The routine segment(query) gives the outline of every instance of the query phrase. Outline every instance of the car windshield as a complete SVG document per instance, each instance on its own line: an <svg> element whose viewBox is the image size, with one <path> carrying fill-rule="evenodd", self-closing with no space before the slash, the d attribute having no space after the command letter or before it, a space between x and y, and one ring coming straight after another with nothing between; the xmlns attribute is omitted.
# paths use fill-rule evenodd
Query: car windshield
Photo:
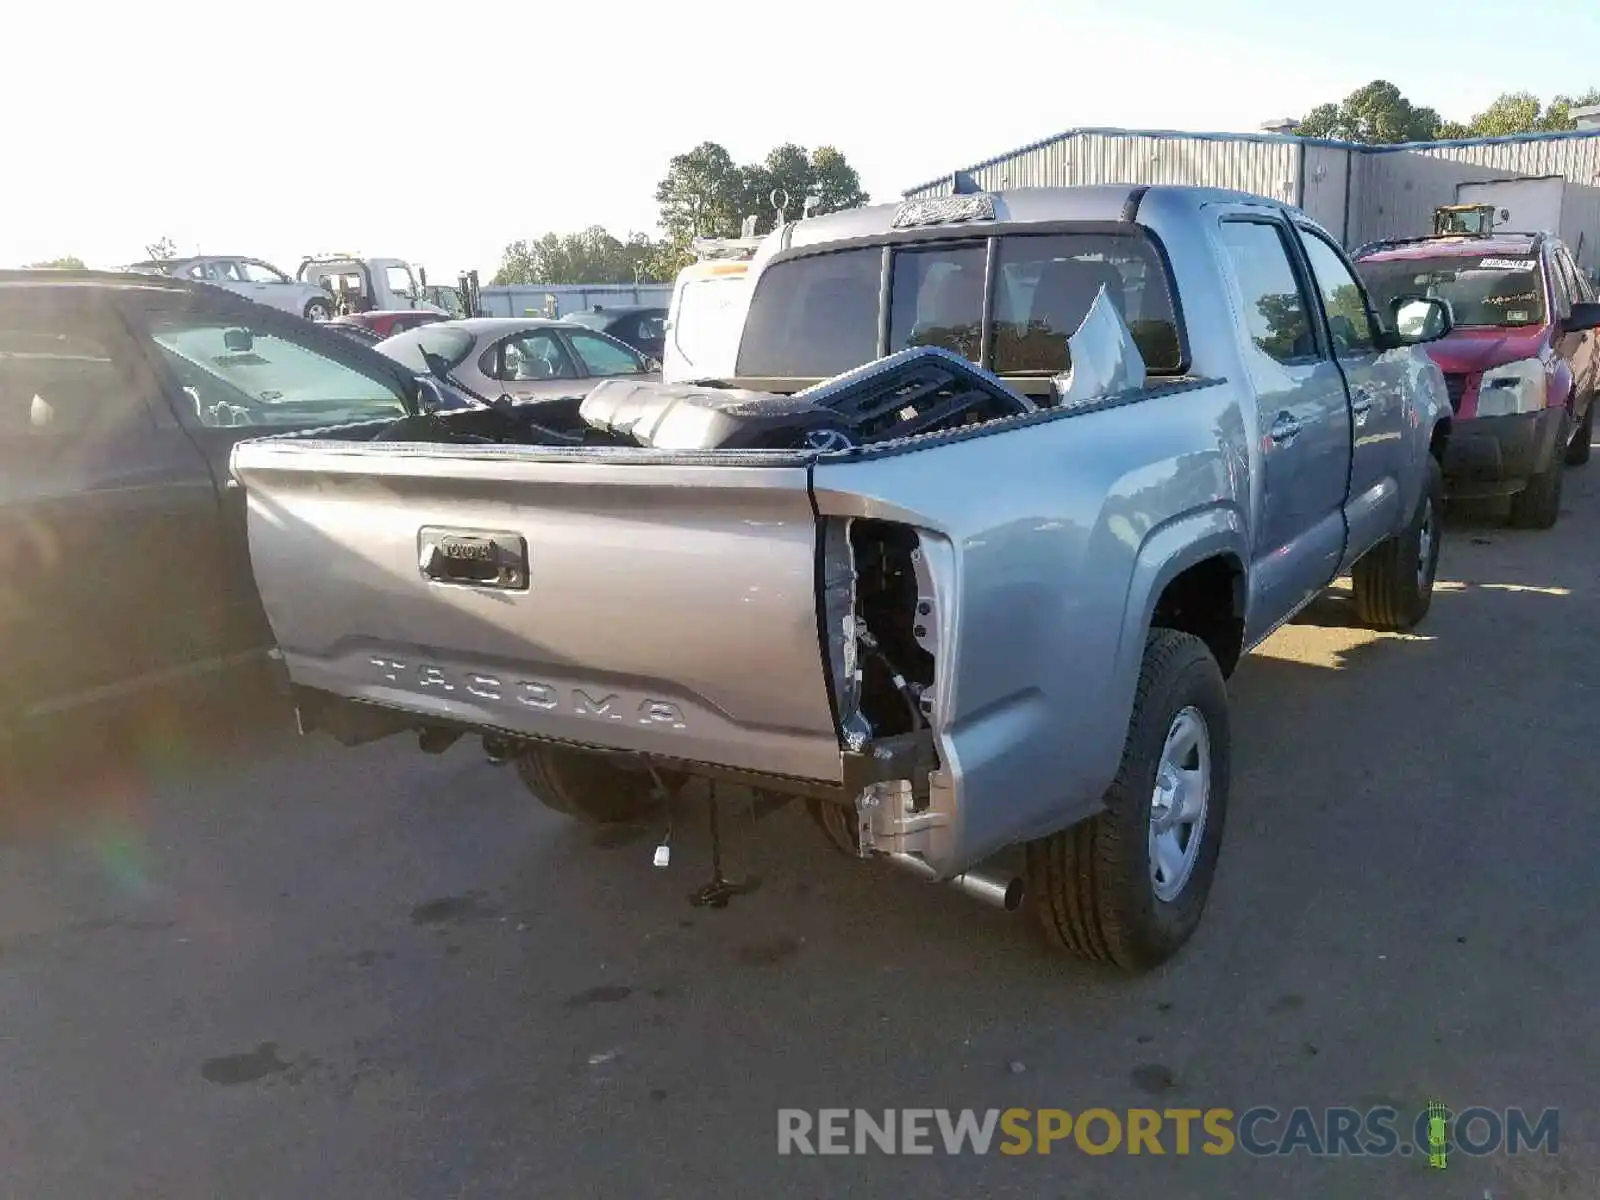
<svg viewBox="0 0 1600 1200"><path fill-rule="evenodd" d="M474 344L474 336L463 330L434 323L420 326L392 336L378 343L375 349L420 374L432 374L436 366L448 369L455 367L467 358Z"/></svg>
<svg viewBox="0 0 1600 1200"><path fill-rule="evenodd" d="M1355 264L1379 312L1391 312L1393 301L1403 296L1422 296L1444 299L1451 305L1454 323L1461 326L1510 327L1543 324L1546 310L1542 273L1537 255L1457 255L1362 261Z"/></svg>

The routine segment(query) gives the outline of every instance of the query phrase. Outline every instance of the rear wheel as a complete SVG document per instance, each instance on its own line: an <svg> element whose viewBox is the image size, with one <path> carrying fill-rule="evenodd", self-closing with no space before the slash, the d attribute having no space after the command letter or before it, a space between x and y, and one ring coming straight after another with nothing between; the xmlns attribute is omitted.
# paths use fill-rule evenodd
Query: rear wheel
<svg viewBox="0 0 1600 1200"><path fill-rule="evenodd" d="M1515 527L1535 529L1550 529L1556 524L1559 515L1568 442L1571 431L1570 416L1563 411L1560 426L1550 458L1544 469L1530 478L1525 488L1512 497L1508 522Z"/></svg>
<svg viewBox="0 0 1600 1200"><path fill-rule="evenodd" d="M1377 630L1406 630L1420 622L1429 610L1440 550L1444 487L1440 463L1429 456L1426 481L1410 526L1401 534L1372 547L1352 568L1353 594L1358 617L1364 625Z"/></svg>
<svg viewBox="0 0 1600 1200"><path fill-rule="evenodd" d="M331 302L320 299L312 299L306 304L303 315L309 320L320 322L329 320L333 315L333 308Z"/></svg>
<svg viewBox="0 0 1600 1200"><path fill-rule="evenodd" d="M626 767L606 757L557 746L536 746L526 749L514 759L517 773L530 792L547 807L561 814L594 824L630 824L645 819L661 808L662 801L655 791L653 778L646 769Z"/></svg>
<svg viewBox="0 0 1600 1200"><path fill-rule="evenodd" d="M1121 766L1105 798L1104 813L1026 846L1027 893L1050 941L1081 957L1136 971L1151 969L1175 954L1197 929L1215 872L1226 815L1230 769L1230 734L1227 695L1221 670L1205 644L1190 634L1157 628L1148 637Z"/></svg>
<svg viewBox="0 0 1600 1200"><path fill-rule="evenodd" d="M821 829L831 845L839 851L852 857L860 857L859 825L855 812L841 805L809 797L806 801L808 813Z"/></svg>
<svg viewBox="0 0 1600 1200"><path fill-rule="evenodd" d="M1595 407L1600 401L1600 393L1591 398L1589 406L1574 438L1567 450L1565 461L1567 465L1574 466L1582 465L1588 462L1591 456L1594 427Z"/></svg>

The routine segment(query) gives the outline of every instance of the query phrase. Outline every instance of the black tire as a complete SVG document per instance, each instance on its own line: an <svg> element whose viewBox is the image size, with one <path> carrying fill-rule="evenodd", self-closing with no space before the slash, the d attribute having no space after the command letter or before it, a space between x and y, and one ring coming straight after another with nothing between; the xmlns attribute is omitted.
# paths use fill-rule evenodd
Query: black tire
<svg viewBox="0 0 1600 1200"><path fill-rule="evenodd" d="M1544 469L1531 477L1524 489L1511 497L1508 523L1513 527L1544 530L1552 528L1558 520L1562 495L1562 485L1567 454L1566 449L1570 432L1570 417L1564 412L1549 461Z"/></svg>
<svg viewBox="0 0 1600 1200"><path fill-rule="evenodd" d="M860 856L859 828L855 812L843 806L814 798L806 798L807 811L834 848L855 859Z"/></svg>
<svg viewBox="0 0 1600 1200"><path fill-rule="evenodd" d="M1230 770L1229 708L1222 672L1207 646L1193 635L1158 628L1148 635L1120 769L1105 797L1105 811L1089 820L1026 845L1026 891L1049 940L1077 956L1132 971L1146 971L1172 957L1189 939L1200 922L1215 872L1226 816ZM1152 802L1164 746L1177 717L1192 709L1203 718L1209 749L1208 793L1204 817L1190 837L1200 839L1186 880L1170 900L1157 895L1150 854Z"/></svg>
<svg viewBox="0 0 1600 1200"><path fill-rule="evenodd" d="M328 301L314 298L306 304L303 315L306 319L319 322L331 319L333 315L333 305Z"/></svg>
<svg viewBox="0 0 1600 1200"><path fill-rule="evenodd" d="M1600 393L1591 398L1588 409L1575 437L1567 449L1565 463L1569 466L1579 466L1588 462L1591 456L1594 431L1595 408L1600 402Z"/></svg>
<svg viewBox="0 0 1600 1200"><path fill-rule="evenodd" d="M648 817L662 808L653 780L648 770L628 768L602 756L557 746L537 746L525 750L514 759L518 776L533 796L551 810L593 824L633 824Z"/></svg>
<svg viewBox="0 0 1600 1200"><path fill-rule="evenodd" d="M1430 609L1442 538L1444 486L1440 463L1430 455L1427 468L1427 479L1408 529L1370 549L1352 568L1353 596L1358 617L1363 625L1376 630L1406 630L1418 625ZM1428 550L1424 559L1424 539Z"/></svg>

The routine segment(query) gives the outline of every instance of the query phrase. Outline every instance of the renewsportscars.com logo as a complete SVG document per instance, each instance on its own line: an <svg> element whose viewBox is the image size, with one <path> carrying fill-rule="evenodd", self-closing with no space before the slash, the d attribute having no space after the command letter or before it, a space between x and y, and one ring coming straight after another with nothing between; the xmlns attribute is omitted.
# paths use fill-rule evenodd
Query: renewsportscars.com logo
<svg viewBox="0 0 1600 1200"><path fill-rule="evenodd" d="M1362 1109L1346 1107L1276 1109L1262 1105L1237 1113L1231 1109L1038 1109L778 1109L778 1151L780 1155L868 1155L1050 1154L1054 1148L1091 1155L1126 1154L1223 1156L1240 1152L1257 1157L1303 1154L1315 1157L1425 1157L1434 1166L1443 1168L1454 1150L1475 1158L1492 1154L1559 1153L1559 1109L1544 1109L1533 1119L1522 1109L1467 1108L1456 1113L1435 1102L1412 1113L1385 1106Z"/></svg>

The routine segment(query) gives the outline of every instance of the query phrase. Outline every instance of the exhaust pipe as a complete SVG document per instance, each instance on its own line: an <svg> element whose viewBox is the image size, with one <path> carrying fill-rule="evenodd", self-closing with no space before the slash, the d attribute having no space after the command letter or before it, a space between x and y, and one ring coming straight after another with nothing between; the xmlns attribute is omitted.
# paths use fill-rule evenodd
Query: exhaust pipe
<svg viewBox="0 0 1600 1200"><path fill-rule="evenodd" d="M1014 912L1020 907L1024 897L1024 881L1020 876L991 874L975 871L968 871L946 882L970 897L1008 912ZM914 855L903 853L890 853L886 857L895 864L925 879L937 880L937 873L924 860Z"/></svg>

